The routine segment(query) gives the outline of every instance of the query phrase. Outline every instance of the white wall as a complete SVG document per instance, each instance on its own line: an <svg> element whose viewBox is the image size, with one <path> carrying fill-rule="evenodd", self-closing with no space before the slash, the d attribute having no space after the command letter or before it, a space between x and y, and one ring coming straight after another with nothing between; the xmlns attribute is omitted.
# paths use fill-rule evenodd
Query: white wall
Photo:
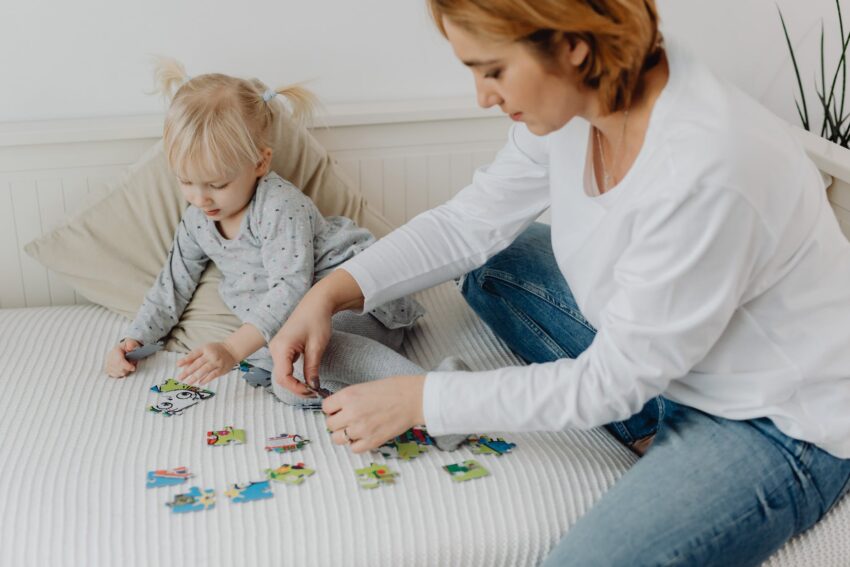
<svg viewBox="0 0 850 567"><path fill-rule="evenodd" d="M472 82L428 19L424 0L244 0L237 2L218 0L74 0L3 0L0 16L0 122L60 118L160 113L162 101L145 93L152 87L148 54L172 54L186 64L190 73L214 71L258 77L272 84L314 79L309 85L328 103L468 96L472 105ZM789 121L797 121L793 103L795 86L774 0L657 0L667 33L677 36L701 58ZM779 0L810 82L816 67L820 18L826 19L828 44L837 53L838 36L834 0ZM841 0L850 25L850 0ZM811 90L809 106L815 103Z"/></svg>

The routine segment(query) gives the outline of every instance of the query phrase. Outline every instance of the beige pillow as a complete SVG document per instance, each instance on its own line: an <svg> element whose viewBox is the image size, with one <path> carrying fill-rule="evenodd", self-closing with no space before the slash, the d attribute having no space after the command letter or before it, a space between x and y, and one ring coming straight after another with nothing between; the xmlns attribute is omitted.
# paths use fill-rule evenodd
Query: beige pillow
<svg viewBox="0 0 850 567"><path fill-rule="evenodd" d="M160 142L144 154L111 189L106 197L64 225L27 244L24 249L32 257L55 272L85 298L132 319L163 266L185 204L175 178L168 168ZM307 130L292 120L279 101L274 101L278 106L278 120L274 127L272 170L302 189L313 200L324 215L344 215L371 230L379 237L387 233L391 225L384 219L367 208L363 196L344 181L325 150ZM211 263L180 321L169 336L167 349L184 352L206 342L222 340L241 323L225 306L217 292L221 274Z"/></svg>

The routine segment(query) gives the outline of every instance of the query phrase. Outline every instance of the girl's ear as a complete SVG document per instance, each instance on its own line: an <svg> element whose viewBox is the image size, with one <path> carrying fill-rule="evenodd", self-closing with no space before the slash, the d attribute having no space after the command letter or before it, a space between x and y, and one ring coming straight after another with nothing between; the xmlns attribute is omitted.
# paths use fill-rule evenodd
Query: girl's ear
<svg viewBox="0 0 850 567"><path fill-rule="evenodd" d="M257 166L255 172L258 177L265 176L269 172L271 164L272 153L272 149L266 146L261 152L261 159L257 162Z"/></svg>

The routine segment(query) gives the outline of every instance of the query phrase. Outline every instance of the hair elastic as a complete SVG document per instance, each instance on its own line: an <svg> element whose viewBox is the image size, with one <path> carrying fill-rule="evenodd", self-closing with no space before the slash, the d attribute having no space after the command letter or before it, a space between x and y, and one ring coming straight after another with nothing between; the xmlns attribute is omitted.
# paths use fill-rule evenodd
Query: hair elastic
<svg viewBox="0 0 850 567"><path fill-rule="evenodd" d="M278 94L274 89L269 88L263 93L262 97L264 101L268 103L271 100Z"/></svg>

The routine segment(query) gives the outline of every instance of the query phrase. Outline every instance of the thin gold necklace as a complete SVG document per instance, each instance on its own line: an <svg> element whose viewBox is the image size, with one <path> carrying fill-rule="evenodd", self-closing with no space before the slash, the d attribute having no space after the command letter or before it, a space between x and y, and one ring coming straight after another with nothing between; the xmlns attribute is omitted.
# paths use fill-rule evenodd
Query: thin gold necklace
<svg viewBox="0 0 850 567"><path fill-rule="evenodd" d="M615 158L610 169L607 167L604 150L602 144L600 130L594 126L594 131L602 167L602 179L603 183L602 192L607 192L614 184L614 175L612 171L617 162L616 159L622 155L625 141L626 127L629 114L629 109L624 110L624 118L623 125L620 137L618 141L618 151L613 157Z"/></svg>

